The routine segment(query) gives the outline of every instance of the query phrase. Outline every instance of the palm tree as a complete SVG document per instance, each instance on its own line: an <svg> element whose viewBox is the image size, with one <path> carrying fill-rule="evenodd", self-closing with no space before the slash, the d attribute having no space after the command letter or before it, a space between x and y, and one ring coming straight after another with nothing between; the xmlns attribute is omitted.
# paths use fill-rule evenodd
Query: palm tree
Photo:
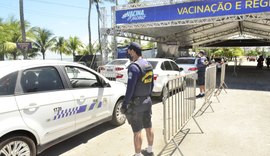
<svg viewBox="0 0 270 156"><path fill-rule="evenodd" d="M62 54L65 53L66 47L66 42L64 38L65 37L58 37L56 40L55 44L54 45L51 50L57 52L61 53L60 54L61 59L62 61Z"/></svg>
<svg viewBox="0 0 270 156"><path fill-rule="evenodd" d="M94 44L90 44L92 45L88 45L84 47L84 48L79 50L79 52L78 50L79 54L84 55L88 55L90 50L92 52L89 54L94 54L98 51L97 47L94 46ZM92 49L89 49L90 48Z"/></svg>
<svg viewBox="0 0 270 156"><path fill-rule="evenodd" d="M79 38L76 36L74 37L69 37L69 40L67 42L67 50L68 54L72 54L73 56L73 61L75 61L75 53L79 51L79 49L83 47L83 45Z"/></svg>
<svg viewBox="0 0 270 156"><path fill-rule="evenodd" d="M17 56L21 55L21 51L16 48L16 43L21 41L21 35L20 25L20 21L16 20L14 17L10 17L3 26L4 32L6 36L5 35L4 47L7 53L12 55L13 59L16 60L17 58ZM28 23L26 23L26 27L28 27Z"/></svg>
<svg viewBox="0 0 270 156"><path fill-rule="evenodd" d="M53 33L51 31L44 28L45 29L38 27L34 27L33 29L34 37L34 41L33 45L35 49L36 48L42 53L43 59L44 61L45 59L45 52L52 47L55 42L55 37L53 37Z"/></svg>
<svg viewBox="0 0 270 156"><path fill-rule="evenodd" d="M0 42L1 44L4 40L4 31L3 24L4 26L3 20L4 19L0 18Z"/></svg>
<svg viewBox="0 0 270 156"><path fill-rule="evenodd" d="M4 60L4 56L7 55L11 54L13 59L15 59L22 54L20 50L16 48L16 42L21 42L22 40L20 24L20 21L11 16L4 22L0 22L0 60ZM27 28L30 28L30 26L29 22L25 21L25 28L28 29L26 33L28 37L29 36L31 35L31 31ZM35 55L33 50L31 50L28 55L27 58L37 56Z"/></svg>
<svg viewBox="0 0 270 156"><path fill-rule="evenodd" d="M0 18L0 60L4 60L4 41L5 41L4 37L6 36L4 31L3 24L4 26L3 20L4 19Z"/></svg>
<svg viewBox="0 0 270 156"><path fill-rule="evenodd" d="M25 27L24 15L23 4L23 0L21 0L19 1L20 13L20 23L21 27L22 41L25 42L26 42L26 38ZM24 59L27 59L27 51L23 50L22 51Z"/></svg>

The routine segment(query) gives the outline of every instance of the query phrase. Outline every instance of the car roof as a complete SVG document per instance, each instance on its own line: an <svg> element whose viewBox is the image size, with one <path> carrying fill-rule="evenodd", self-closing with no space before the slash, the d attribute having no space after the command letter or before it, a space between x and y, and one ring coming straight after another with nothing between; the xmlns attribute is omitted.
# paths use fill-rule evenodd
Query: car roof
<svg viewBox="0 0 270 156"><path fill-rule="evenodd" d="M81 66L85 66L78 63L65 61L53 60L10 60L6 61L0 61L0 69L2 72L9 73L16 71L26 69L24 68L29 68L37 66L46 66L63 65L73 65Z"/></svg>
<svg viewBox="0 0 270 156"><path fill-rule="evenodd" d="M196 59L196 57L177 57L179 58L175 58L178 59Z"/></svg>
<svg viewBox="0 0 270 156"><path fill-rule="evenodd" d="M117 60L130 60L127 58L118 58L120 59L115 59L109 62L111 62Z"/></svg>
<svg viewBox="0 0 270 156"><path fill-rule="evenodd" d="M148 58L145 60L150 61L173 61L173 60L165 58Z"/></svg>

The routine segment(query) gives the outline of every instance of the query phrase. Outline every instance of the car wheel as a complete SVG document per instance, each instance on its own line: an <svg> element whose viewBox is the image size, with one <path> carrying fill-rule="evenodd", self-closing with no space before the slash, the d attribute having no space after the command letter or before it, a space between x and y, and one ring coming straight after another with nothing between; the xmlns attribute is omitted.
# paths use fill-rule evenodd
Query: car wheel
<svg viewBox="0 0 270 156"><path fill-rule="evenodd" d="M36 146L34 142L30 138L23 136L14 136L9 138L8 138L3 141L0 142L0 156L20 156L36 156Z"/></svg>
<svg viewBox="0 0 270 156"><path fill-rule="evenodd" d="M115 106L112 119L111 121L111 125L112 124L116 126L119 126L125 123L126 119L126 116L121 112L121 108L123 101L122 99L118 101Z"/></svg>

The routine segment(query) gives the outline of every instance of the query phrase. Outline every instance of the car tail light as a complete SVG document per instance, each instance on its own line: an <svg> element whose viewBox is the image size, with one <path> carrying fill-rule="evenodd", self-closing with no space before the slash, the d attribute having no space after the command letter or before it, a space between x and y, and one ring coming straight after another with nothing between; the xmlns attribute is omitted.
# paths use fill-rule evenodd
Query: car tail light
<svg viewBox="0 0 270 156"><path fill-rule="evenodd" d="M187 69L190 71L196 71L198 69L195 67Z"/></svg>
<svg viewBox="0 0 270 156"><path fill-rule="evenodd" d="M116 76L116 80L118 78L123 78L123 74L117 74Z"/></svg>
<svg viewBox="0 0 270 156"><path fill-rule="evenodd" d="M158 75L156 74L154 74L154 80L157 80Z"/></svg>
<svg viewBox="0 0 270 156"><path fill-rule="evenodd" d="M125 68L117 67L114 69L117 71L123 70Z"/></svg>

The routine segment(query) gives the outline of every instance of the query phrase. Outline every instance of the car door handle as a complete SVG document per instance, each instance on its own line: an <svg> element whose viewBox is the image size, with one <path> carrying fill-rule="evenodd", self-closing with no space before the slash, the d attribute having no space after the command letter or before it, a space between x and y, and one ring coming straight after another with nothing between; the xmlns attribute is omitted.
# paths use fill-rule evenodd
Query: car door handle
<svg viewBox="0 0 270 156"><path fill-rule="evenodd" d="M77 98L77 103L80 104L80 105L84 103L86 99L85 96L80 96L78 100Z"/></svg>
<svg viewBox="0 0 270 156"><path fill-rule="evenodd" d="M30 103L29 105L23 108L24 110L33 111L37 110L37 109L39 106L35 103Z"/></svg>

